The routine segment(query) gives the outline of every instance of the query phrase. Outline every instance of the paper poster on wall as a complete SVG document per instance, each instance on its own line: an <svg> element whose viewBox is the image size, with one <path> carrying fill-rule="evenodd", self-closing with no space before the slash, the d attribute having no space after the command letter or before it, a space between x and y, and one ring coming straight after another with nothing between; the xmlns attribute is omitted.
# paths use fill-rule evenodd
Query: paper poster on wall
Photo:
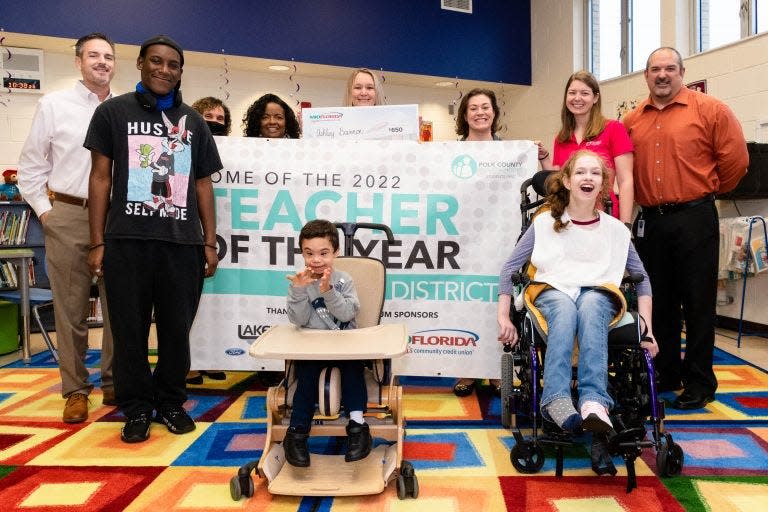
<svg viewBox="0 0 768 512"><path fill-rule="evenodd" d="M355 253L382 259L387 270L386 293L382 322L406 323L410 338L408 354L394 362L395 371L403 375L435 375L486 378L499 376L501 347L497 339L496 307L499 271L520 234L519 185L538 168L536 147L531 141L418 143L407 141L269 140L254 138L225 137L216 139L225 169L213 176L220 261L215 277L207 280L192 333L192 367L198 369L282 370L282 361L255 360L248 355L249 346L271 325L287 323L286 296L289 284L285 277L303 266L297 235L305 221L320 217L333 221L385 223L391 227L396 241L389 244L381 232L361 232L354 245Z"/></svg>
<svg viewBox="0 0 768 512"><path fill-rule="evenodd" d="M707 94L707 80L703 79L686 84L686 88Z"/></svg>

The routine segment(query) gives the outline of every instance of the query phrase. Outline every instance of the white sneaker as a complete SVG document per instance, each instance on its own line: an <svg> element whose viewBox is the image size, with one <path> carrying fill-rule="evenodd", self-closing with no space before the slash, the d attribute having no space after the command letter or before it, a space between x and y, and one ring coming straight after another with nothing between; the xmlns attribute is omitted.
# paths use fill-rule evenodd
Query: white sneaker
<svg viewBox="0 0 768 512"><path fill-rule="evenodd" d="M613 429L607 410L603 405L593 401L585 401L581 408L582 424L583 430L595 433L605 433Z"/></svg>

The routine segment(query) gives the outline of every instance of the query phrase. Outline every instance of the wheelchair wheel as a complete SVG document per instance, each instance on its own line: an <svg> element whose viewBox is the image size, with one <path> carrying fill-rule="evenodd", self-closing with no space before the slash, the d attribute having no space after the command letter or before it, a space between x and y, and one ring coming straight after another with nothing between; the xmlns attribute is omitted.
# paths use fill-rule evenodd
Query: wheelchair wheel
<svg viewBox="0 0 768 512"><path fill-rule="evenodd" d="M529 474L537 473L543 466L545 461L545 457L543 449L540 445L528 441L523 443L516 443L513 447L510 453L510 459L514 468L520 473Z"/></svg>
<svg viewBox="0 0 768 512"><path fill-rule="evenodd" d="M419 486L417 477L415 474L412 476L411 483L411 495L415 500L418 496L419 494Z"/></svg>
<svg viewBox="0 0 768 512"><path fill-rule="evenodd" d="M657 469L660 476L667 477L675 476L681 473L684 463L684 453L680 445L676 444L672 439L671 434L666 434L661 438L656 457Z"/></svg>
<svg viewBox="0 0 768 512"><path fill-rule="evenodd" d="M511 424L511 414L510 399L512 394L514 374L514 360L511 352L504 352L501 357L501 423L504 428L510 428Z"/></svg>
<svg viewBox="0 0 768 512"><path fill-rule="evenodd" d="M684 453L681 446L673 442L670 447L670 452L667 463L668 465L668 472L670 476L675 476L679 475L682 471L684 464Z"/></svg>

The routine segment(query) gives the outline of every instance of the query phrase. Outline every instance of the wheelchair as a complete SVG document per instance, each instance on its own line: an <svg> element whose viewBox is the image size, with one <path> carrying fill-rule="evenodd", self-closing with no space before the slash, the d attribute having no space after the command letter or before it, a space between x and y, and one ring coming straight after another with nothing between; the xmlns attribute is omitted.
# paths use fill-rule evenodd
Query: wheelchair
<svg viewBox="0 0 768 512"><path fill-rule="evenodd" d="M635 461L645 448L655 448L657 470L661 476L673 476L681 473L684 463L684 452L664 426L665 409L663 400L658 397L656 376L651 355L639 345L644 335L642 327L643 321L635 311L634 286L642 280L642 275L629 275L622 282L622 290L628 299L628 312L609 330L608 349L608 390L615 402L610 414L615 429L607 434L593 436L593 470L599 474L617 474L610 457L621 454L627 470L627 493L637 487ZM501 359L501 385L502 425L512 430L515 442L510 452L510 459L515 469L521 473L530 474L539 472L545 463L544 447L553 447L556 454L556 477L562 477L564 449L574 444L573 434L566 432L543 418L540 412L540 399L543 388L542 378L546 355L546 335L536 316L524 304L524 288L528 284L526 275L517 272L513 277L513 304L510 316L519 333L519 342L513 347L505 346ZM531 225L534 210L543 205L544 199L531 200L530 187L540 196L545 196L543 171L521 184L522 233ZM530 426L531 434L525 437L520 427L523 422ZM573 367L572 392L576 392L576 368ZM652 436L648 438L646 430L646 420L652 425Z"/></svg>
<svg viewBox="0 0 768 512"><path fill-rule="evenodd" d="M382 493L391 480L395 480L398 499L417 498L419 493L418 480L412 464L402 459L405 420L403 414L402 388L391 373L391 358L402 355L407 351L408 336L405 324L379 324L384 301L385 267L379 259L352 256L354 234L358 228L382 230L391 242L394 238L389 226L372 223L335 223L344 233L344 255L336 258L334 267L351 275L357 289L361 307L356 318L358 329L344 330L305 329L290 325L274 325L251 346L250 355L260 359L286 359L285 379L267 390L267 433L261 459L243 465L230 480L230 493L233 500L254 496L254 484L250 473L255 470L259 477L269 479L268 490L271 494L298 496L356 496ZM374 443L372 451L364 460L346 463L343 455L312 454L312 466L301 468L287 464L282 443L290 423L291 406L296 383L291 360L367 360L365 375L368 398L366 417ZM310 436L345 436L346 421L340 410L340 373L337 367L323 369L318 382L318 401Z"/></svg>

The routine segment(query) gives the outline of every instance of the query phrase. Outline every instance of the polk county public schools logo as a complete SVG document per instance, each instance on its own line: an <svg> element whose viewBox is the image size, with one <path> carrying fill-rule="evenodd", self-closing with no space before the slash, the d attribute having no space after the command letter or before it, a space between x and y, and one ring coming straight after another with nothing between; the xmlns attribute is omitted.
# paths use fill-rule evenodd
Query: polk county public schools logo
<svg viewBox="0 0 768 512"><path fill-rule="evenodd" d="M464 154L465 155L460 155L454 158L451 165L451 170L453 175L461 179L467 179L473 177L477 171L477 163L471 156Z"/></svg>

